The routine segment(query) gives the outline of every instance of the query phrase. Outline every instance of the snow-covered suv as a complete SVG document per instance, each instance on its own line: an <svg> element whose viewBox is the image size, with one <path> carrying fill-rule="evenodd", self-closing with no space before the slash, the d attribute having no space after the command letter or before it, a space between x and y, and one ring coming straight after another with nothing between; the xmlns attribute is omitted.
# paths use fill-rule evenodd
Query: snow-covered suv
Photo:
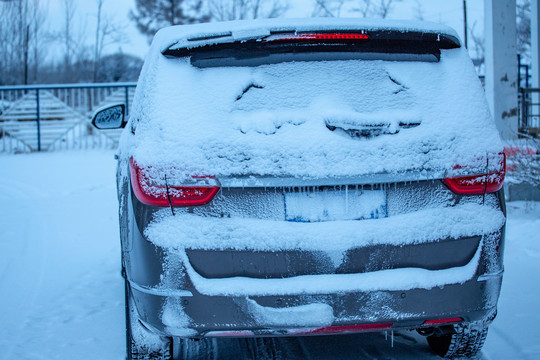
<svg viewBox="0 0 540 360"><path fill-rule="evenodd" d="M502 186L505 171L502 147L472 63L453 30L437 24L413 22L382 22L353 19L309 19L215 23L165 28L156 35L140 76L129 121L120 141L118 173L122 259L126 288L128 359L181 358L200 348L211 337L303 336L403 329L413 329L425 335L434 351L444 357L473 356L479 351L494 317L502 279L505 208ZM123 106L101 110L93 121L98 128L123 127Z"/></svg>

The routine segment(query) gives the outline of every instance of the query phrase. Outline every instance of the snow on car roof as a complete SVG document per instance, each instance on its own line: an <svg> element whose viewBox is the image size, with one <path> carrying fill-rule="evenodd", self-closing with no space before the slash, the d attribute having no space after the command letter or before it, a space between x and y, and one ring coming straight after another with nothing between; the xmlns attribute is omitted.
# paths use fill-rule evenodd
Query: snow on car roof
<svg viewBox="0 0 540 360"><path fill-rule="evenodd" d="M447 35L459 39L456 31L450 27L440 24L422 21L388 20L356 18L303 18L301 19L270 19L221 22L174 26L165 28L157 32L153 41L153 48L159 48L162 53L169 48L192 47L214 44L222 41L226 38L241 41L259 38L277 32L331 31L349 31L354 30L365 31L384 30L406 32L420 32Z"/></svg>

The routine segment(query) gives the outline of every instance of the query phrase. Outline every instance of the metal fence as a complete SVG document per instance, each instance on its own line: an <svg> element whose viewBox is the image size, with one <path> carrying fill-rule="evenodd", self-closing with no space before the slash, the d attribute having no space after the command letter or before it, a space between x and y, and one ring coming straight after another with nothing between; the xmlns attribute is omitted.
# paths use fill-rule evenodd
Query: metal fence
<svg viewBox="0 0 540 360"><path fill-rule="evenodd" d="M519 124L518 123L519 133L523 135L538 138L540 133L540 88L519 88L519 114L518 118Z"/></svg>
<svg viewBox="0 0 540 360"><path fill-rule="evenodd" d="M105 105L117 103L125 104L127 113L129 113L136 83L114 83L110 84L85 84L22 86L0 87L0 152L17 152L48 151L60 149L111 148L116 147L120 132L115 130L103 131L97 131L90 124L90 119L95 110Z"/></svg>
<svg viewBox="0 0 540 360"><path fill-rule="evenodd" d="M130 110L136 83L110 83L106 84L84 84L20 86L0 87L0 152L11 152L52 151L62 149L111 148L117 147L120 131L116 130L99 131L90 126L90 119L95 110L106 105L118 103L125 104L127 114ZM519 105L519 132L526 136L538 138L540 131L540 88L520 88L518 93Z"/></svg>

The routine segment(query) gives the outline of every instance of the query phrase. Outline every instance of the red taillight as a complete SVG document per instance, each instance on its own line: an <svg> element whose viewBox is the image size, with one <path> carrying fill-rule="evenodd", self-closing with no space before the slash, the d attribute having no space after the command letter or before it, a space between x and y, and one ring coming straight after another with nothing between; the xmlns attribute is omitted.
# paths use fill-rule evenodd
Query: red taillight
<svg viewBox="0 0 540 360"><path fill-rule="evenodd" d="M369 36L365 34L355 33L311 33L309 34L281 34L274 35L266 39L267 42L278 41L299 41L308 40L306 41L315 40L327 40L331 41L342 40L350 41L361 40L368 40Z"/></svg>
<svg viewBox="0 0 540 360"><path fill-rule="evenodd" d="M444 324L455 323L463 321L463 318L459 317L454 317L456 318L447 318L439 319L427 320L422 324L425 325L439 325Z"/></svg>
<svg viewBox="0 0 540 360"><path fill-rule="evenodd" d="M189 179L190 184L178 184L174 179L156 178L149 176L149 172L139 167L132 158L130 164L131 181L134 194L141 203L152 206L164 207L173 206L198 206L208 204L215 196L220 189L218 181L211 177L193 177Z"/></svg>
<svg viewBox="0 0 540 360"><path fill-rule="evenodd" d="M506 159L504 153L501 153L496 160L498 169L485 174L474 175L445 178L443 181L448 188L454 193L462 195L478 195L496 192L502 188L505 175Z"/></svg>

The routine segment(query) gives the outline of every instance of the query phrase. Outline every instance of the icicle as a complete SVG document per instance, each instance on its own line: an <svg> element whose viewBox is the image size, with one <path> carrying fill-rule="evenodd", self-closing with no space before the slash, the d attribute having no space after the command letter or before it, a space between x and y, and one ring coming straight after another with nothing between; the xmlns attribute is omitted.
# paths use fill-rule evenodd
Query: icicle
<svg viewBox="0 0 540 360"><path fill-rule="evenodd" d="M391 330L391 346L393 349L394 345L394 332L395 331Z"/></svg>
<svg viewBox="0 0 540 360"><path fill-rule="evenodd" d="M388 331L385 331L385 341L389 340L388 339Z"/></svg>

